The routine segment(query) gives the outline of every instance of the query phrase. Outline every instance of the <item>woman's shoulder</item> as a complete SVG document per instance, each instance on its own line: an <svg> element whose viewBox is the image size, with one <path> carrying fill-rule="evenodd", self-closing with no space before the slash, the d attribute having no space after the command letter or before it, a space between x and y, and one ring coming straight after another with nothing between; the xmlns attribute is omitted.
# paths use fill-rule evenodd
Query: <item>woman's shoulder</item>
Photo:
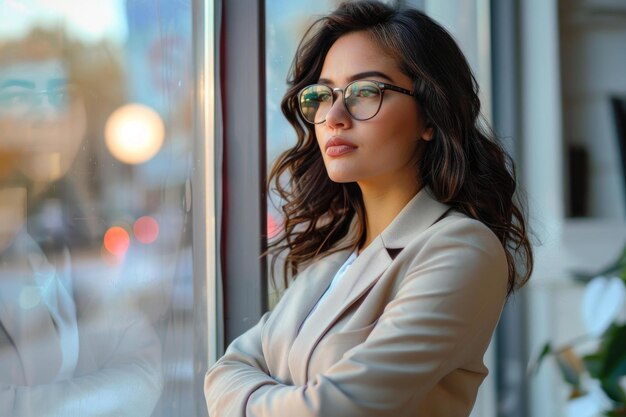
<svg viewBox="0 0 626 417"><path fill-rule="evenodd" d="M441 254L450 254L462 252L469 252L480 258L484 259L491 263L495 262L506 264L506 254L501 241L487 225L458 211L451 209L448 213L421 234L414 239L406 248L416 251L437 252Z"/></svg>
<svg viewBox="0 0 626 417"><path fill-rule="evenodd" d="M500 242L498 238L491 228L481 221L471 217L463 213L450 208L449 212L438 221L434 223L430 229L430 233L434 235L462 235L466 234L481 239Z"/></svg>
<svg viewBox="0 0 626 417"><path fill-rule="evenodd" d="M416 279L421 279L425 276L433 276L440 285L455 291L475 285L481 288L489 288L497 300L506 293L508 270L506 254L503 245L491 229L484 223L452 210L414 239L400 253L394 261L403 273L398 285L403 285Z"/></svg>

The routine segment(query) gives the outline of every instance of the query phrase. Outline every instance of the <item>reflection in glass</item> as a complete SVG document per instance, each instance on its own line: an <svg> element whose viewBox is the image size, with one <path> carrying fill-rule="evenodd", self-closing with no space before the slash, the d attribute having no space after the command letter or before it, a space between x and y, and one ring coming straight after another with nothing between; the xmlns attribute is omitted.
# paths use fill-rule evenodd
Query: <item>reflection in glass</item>
<svg viewBox="0 0 626 417"><path fill-rule="evenodd" d="M162 383L159 339L144 314L125 299L108 290L106 283L89 280L90 270L97 269L112 277L117 273L92 254L97 232L85 212L88 199L84 177L72 174L81 159L89 117L86 102L70 56L80 57L81 46L56 42L51 33L38 29L24 39L5 44L0 51L0 93L2 97L0 141L0 152L13 155L14 166L1 177L2 213L11 213L11 223L5 221L0 246L0 319L2 326L0 349L1 384L0 403L2 415L82 415L114 413L131 415L150 415L160 394ZM77 261L87 258L86 269L77 275Z"/></svg>
<svg viewBox="0 0 626 417"><path fill-rule="evenodd" d="M118 14L106 16L112 27L124 30L110 37L103 28L101 38L77 30L78 11L58 10L64 23L46 24L45 8L25 7L17 11L10 2L0 5L0 14L18 16L23 25L12 33L0 33L0 416L195 416L196 409L193 388L193 353L192 292L190 202L184 191L189 183L191 152L191 1L110 0ZM126 114L127 127L111 135L117 142L117 151L107 146L106 122L130 104L143 112Z"/></svg>
<svg viewBox="0 0 626 417"><path fill-rule="evenodd" d="M105 129L105 138L108 149L116 159L129 164L139 164L148 161L159 151L164 139L164 128L163 123L159 115L149 107L137 104L127 104L117 109L109 116Z"/></svg>

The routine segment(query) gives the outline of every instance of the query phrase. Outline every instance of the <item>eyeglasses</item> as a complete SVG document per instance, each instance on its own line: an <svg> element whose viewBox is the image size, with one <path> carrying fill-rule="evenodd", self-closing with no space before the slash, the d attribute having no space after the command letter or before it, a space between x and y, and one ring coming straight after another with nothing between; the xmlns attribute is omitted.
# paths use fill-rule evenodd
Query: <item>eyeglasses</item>
<svg viewBox="0 0 626 417"><path fill-rule="evenodd" d="M70 100L71 95L75 93L73 86L64 86L63 88L57 89L39 91L21 88L17 89L11 89L0 91L0 109L4 110L17 109L32 109L41 104L44 96L46 96L49 105L58 110L65 108Z"/></svg>
<svg viewBox="0 0 626 417"><path fill-rule="evenodd" d="M338 88L332 88L326 85L320 84L316 84L305 87L298 93L299 109L304 119L308 122L314 124L319 124L325 122L327 115L334 103L335 99L335 94L339 92L343 92L343 102L347 111L352 118L359 121L363 121L371 119L379 112L382 102L385 90L391 90L414 97L414 93L400 87L386 83L376 81L364 80L358 80L348 84L344 89Z"/></svg>

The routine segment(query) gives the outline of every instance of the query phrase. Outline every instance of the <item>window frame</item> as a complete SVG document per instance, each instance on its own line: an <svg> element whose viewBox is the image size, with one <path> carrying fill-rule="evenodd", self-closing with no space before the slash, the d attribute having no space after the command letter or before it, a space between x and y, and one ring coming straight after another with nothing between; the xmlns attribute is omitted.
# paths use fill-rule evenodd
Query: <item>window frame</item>
<svg viewBox="0 0 626 417"><path fill-rule="evenodd" d="M219 280L223 286L223 302L219 309L222 313L223 331L221 338L226 346L239 335L257 323L261 316L267 309L267 262L262 255L266 249L266 143L265 100L265 25L264 0L253 2L220 2L222 25L219 32L219 79L221 114L223 140L221 144L222 163L217 172L223 189L218 204L222 214L218 223L222 228L219 232ZM223 354L223 345L218 350Z"/></svg>

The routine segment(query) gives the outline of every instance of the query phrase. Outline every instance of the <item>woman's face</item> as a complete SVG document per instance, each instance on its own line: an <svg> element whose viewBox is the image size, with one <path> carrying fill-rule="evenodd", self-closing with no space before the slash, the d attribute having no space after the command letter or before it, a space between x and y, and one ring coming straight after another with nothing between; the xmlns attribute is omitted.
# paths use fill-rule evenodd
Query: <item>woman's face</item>
<svg viewBox="0 0 626 417"><path fill-rule="evenodd" d="M417 187L416 159L423 140L431 140L432 130L425 126L418 103L412 96L385 89L379 112L369 120L359 121L352 118L344 106L342 92L338 94L323 123L315 125L315 133L329 177L336 182L358 182L362 189L366 186L385 187L407 184ZM353 32L339 38L331 47L324 61L319 82L334 88L343 88L353 80L373 80L392 84L412 92L412 80L401 72L396 62L377 46L365 32ZM339 142L339 146L332 146L333 142Z"/></svg>
<svg viewBox="0 0 626 417"><path fill-rule="evenodd" d="M69 80L65 66L61 59L51 58L50 59L15 62L0 66L0 153L18 155L19 169L32 180L43 181L53 181L64 175L69 168L79 149L85 133L86 123L85 110L81 102L69 95Z"/></svg>

